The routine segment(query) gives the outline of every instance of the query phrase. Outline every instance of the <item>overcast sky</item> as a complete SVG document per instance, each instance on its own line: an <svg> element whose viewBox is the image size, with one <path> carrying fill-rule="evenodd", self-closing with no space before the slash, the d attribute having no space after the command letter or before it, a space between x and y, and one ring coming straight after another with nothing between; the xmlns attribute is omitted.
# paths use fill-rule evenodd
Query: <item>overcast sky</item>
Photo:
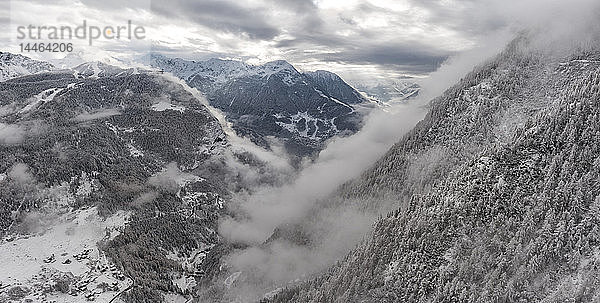
<svg viewBox="0 0 600 303"><path fill-rule="evenodd" d="M438 67L448 57L475 47L483 41L517 24L537 9L541 10L548 3L573 2L549 0L545 1L445 0L189 0L149 1L97 0L1 0L10 10L1 17L3 22L12 21L11 29L3 32L4 50L19 51L18 43L23 42L16 40L16 25L79 25L85 19L90 26L123 25L129 20L146 28L147 36L144 41L100 41L94 44L101 50L129 55L153 51L168 55L198 60L214 57L239 59L254 63L284 59L304 70L328 69L354 81L381 78L423 77ZM75 48L85 49L85 44Z"/></svg>

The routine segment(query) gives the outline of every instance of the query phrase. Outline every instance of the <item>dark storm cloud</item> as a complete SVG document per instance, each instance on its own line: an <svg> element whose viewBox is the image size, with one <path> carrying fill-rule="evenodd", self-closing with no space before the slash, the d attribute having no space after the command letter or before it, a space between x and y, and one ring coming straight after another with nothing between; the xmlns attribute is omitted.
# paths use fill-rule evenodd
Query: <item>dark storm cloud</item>
<svg viewBox="0 0 600 303"><path fill-rule="evenodd" d="M181 0L174 1L153 1L151 6L152 12L175 20L181 18L185 18L200 25L210 28L231 33L245 35L252 39L267 40L272 39L280 33L280 29L276 25L272 25L263 20L268 19L260 9L248 8L239 5L233 2L218 0L205 0L201 1Z"/></svg>

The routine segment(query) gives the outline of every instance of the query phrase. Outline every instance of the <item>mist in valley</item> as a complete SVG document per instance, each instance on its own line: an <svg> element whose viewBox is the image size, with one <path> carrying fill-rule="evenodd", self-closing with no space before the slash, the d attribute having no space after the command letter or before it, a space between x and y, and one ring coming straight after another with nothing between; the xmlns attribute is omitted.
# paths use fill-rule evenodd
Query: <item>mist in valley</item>
<svg viewBox="0 0 600 303"><path fill-rule="evenodd" d="M419 96L387 108L373 110L366 119L363 127L357 134L347 137L333 139L314 161L306 161L298 172L294 174L291 181L278 186L257 186L234 195L229 207L232 216L220 219L219 234L228 241L240 247L226 257L225 261L237 280L235 286L229 289L231 298L251 301L260 298L268 292L309 277L329 267L346 254L368 236L373 224L379 216L400 207L394 198L378 201L366 208L356 201L349 203L340 202L339 189L341 185L358 177L407 133L426 115L430 101L440 95L478 65L498 54L514 38L520 36L529 38L531 51L547 54L552 57L584 49L594 44L596 31L588 28L597 26L592 22L597 5L591 1L582 1L581 6L564 4L554 1L531 1L527 3L516 1L511 5L498 1L483 1L495 8L493 15L483 16L492 20L500 20L507 25L500 28L474 48L451 57L436 71L418 82L421 87ZM540 10L534 18L525 18L531 9Z"/></svg>

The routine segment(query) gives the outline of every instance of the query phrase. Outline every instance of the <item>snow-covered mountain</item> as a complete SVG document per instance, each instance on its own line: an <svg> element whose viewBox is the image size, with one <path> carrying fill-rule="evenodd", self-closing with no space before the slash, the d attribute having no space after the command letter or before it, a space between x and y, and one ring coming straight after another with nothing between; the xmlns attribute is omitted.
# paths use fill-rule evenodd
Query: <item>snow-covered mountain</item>
<svg viewBox="0 0 600 303"><path fill-rule="evenodd" d="M33 74L45 71L49 71L54 69L53 65L47 62L42 61L34 60L22 55L5 52L0 52L0 82L8 80L14 78L26 75Z"/></svg>
<svg viewBox="0 0 600 303"><path fill-rule="evenodd" d="M173 74L186 81L191 81L195 78L200 77L205 79L216 86L222 85L233 79L252 77L268 77L281 72L291 76L298 73L292 65L282 60L270 62L263 65L252 65L236 60L224 60L215 58L204 61L191 61L178 58L171 58L158 54L149 54L142 57L140 61L154 67L160 68Z"/></svg>
<svg viewBox="0 0 600 303"><path fill-rule="evenodd" d="M83 57L83 52L72 52L67 54L63 57L59 59L51 60L52 64L53 64L57 67L63 69L67 69L75 67L84 63L87 62Z"/></svg>
<svg viewBox="0 0 600 303"><path fill-rule="evenodd" d="M104 52L97 50L92 53L81 50L80 51L67 53L64 57L56 59L50 59L51 63L58 68L63 69L71 69L76 67L82 64L92 62L99 62L99 63L122 68L129 68L133 65L127 57L122 58L118 58L114 56L114 54L108 52Z"/></svg>
<svg viewBox="0 0 600 303"><path fill-rule="evenodd" d="M279 60L259 65L252 65L239 61L215 59L204 61L190 61L177 58L169 58L155 53L144 57L142 61L151 66L173 74L205 94L210 104L224 112L228 120L232 122L235 130L242 135L247 136L260 145L269 146L268 137L273 137L283 140L288 151L295 155L303 156L313 154L323 147L326 140L334 136L349 134L357 131L360 127L362 114L356 109L367 100L335 74L323 71L302 74L286 61Z"/></svg>

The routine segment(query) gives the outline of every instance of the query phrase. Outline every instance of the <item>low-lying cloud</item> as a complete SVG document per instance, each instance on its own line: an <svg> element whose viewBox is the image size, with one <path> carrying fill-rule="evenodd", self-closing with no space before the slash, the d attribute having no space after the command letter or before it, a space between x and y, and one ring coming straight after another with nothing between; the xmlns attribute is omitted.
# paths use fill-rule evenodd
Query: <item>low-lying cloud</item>
<svg viewBox="0 0 600 303"><path fill-rule="evenodd" d="M396 104L389 108L377 109L370 113L363 128L357 134L344 138L337 138L331 141L314 162L307 163L292 182L279 186L268 186L257 188L252 193L241 193L233 199L231 209L236 215L220 221L219 233L231 242L246 244L249 248L236 251L227 257L227 263L234 269L252 277L247 280L259 284L252 287L245 285L239 287L244 291L232 295L244 300L259 297L269 289L300 277L310 275L324 269L340 258L356 245L368 232L379 214L388 210L387 206L394 201L379 201L379 206L367 211L358 206L354 207L346 204L342 208L327 202L342 184L357 177L383 155L425 116L430 98L438 95L457 81L483 59L501 50L499 43L493 46L453 58L423 82L423 95L406 103ZM285 237L272 239L265 243L277 229L290 229L298 232L309 241L310 245L299 244Z"/></svg>
<svg viewBox="0 0 600 303"><path fill-rule="evenodd" d="M20 125L0 123L0 144L16 144L21 143L25 136L26 132Z"/></svg>
<svg viewBox="0 0 600 303"><path fill-rule="evenodd" d="M119 110L115 109L104 109L106 110L102 110L96 111L92 113L83 113L78 115L74 117L74 120L80 122L106 118L117 115L120 115L121 113Z"/></svg>
<svg viewBox="0 0 600 303"><path fill-rule="evenodd" d="M41 121L35 120L12 124L0 122L0 145L14 145L22 143L27 137L31 136L35 136L40 134L44 132L45 126Z"/></svg>

